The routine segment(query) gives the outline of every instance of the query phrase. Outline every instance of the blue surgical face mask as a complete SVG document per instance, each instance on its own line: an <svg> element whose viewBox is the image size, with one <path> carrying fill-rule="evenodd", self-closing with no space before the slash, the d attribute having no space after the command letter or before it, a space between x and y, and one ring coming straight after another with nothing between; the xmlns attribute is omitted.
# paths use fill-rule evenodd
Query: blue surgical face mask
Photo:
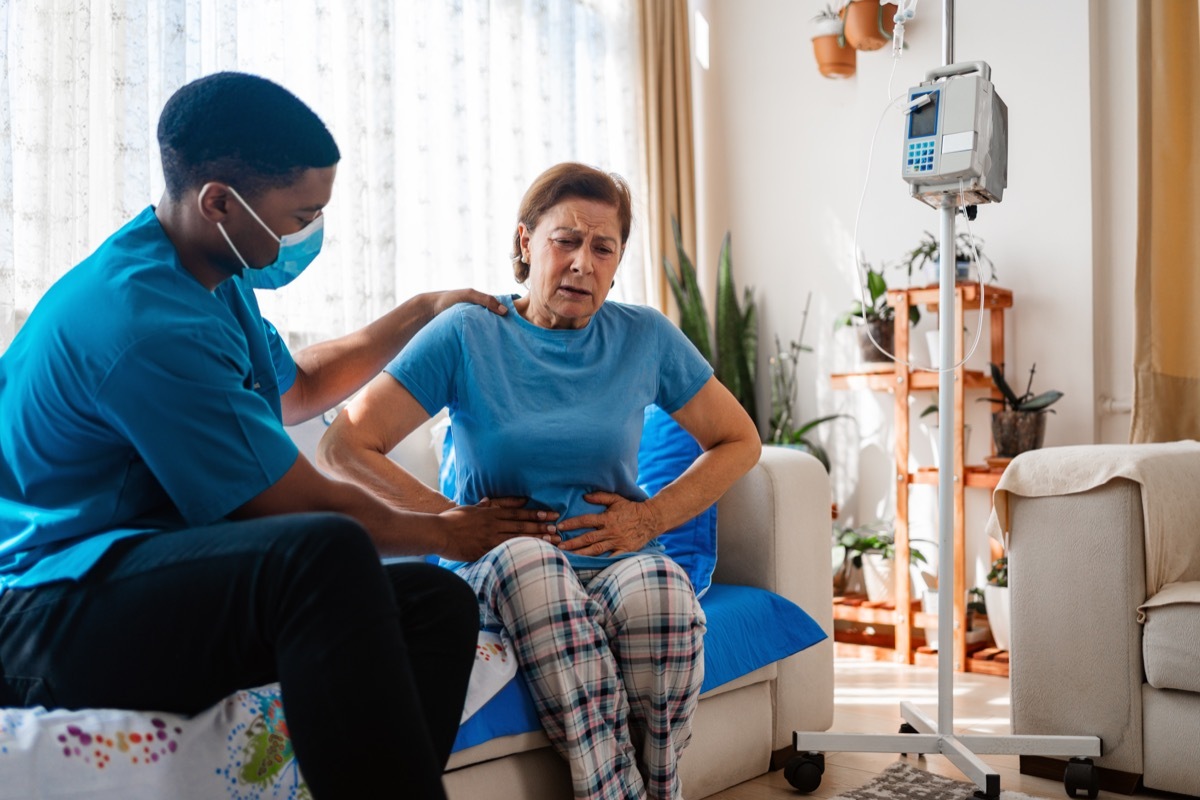
<svg viewBox="0 0 1200 800"><path fill-rule="evenodd" d="M301 274L316 257L322 248L324 215L320 214L300 231L282 236L277 236L232 187L228 187L229 191L280 245L276 259L270 264L258 269L250 267L240 253L225 230L222 223L218 223L218 228L245 269L242 276L244 281L254 289L277 289L288 284Z"/></svg>

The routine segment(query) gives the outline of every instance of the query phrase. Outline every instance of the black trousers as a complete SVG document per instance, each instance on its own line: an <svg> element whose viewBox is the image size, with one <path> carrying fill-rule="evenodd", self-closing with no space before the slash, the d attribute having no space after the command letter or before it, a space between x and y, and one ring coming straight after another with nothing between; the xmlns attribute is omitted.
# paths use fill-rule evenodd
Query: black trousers
<svg viewBox="0 0 1200 800"><path fill-rule="evenodd" d="M118 543L80 583L68 581L0 594L0 704L57 708L119 708L195 714L237 690L278 680L296 758L315 798L444 797L440 778L456 735L474 655L479 616L473 591L451 571L418 562L382 566L366 532L354 521L336 514L303 514L253 520L135 538Z"/></svg>

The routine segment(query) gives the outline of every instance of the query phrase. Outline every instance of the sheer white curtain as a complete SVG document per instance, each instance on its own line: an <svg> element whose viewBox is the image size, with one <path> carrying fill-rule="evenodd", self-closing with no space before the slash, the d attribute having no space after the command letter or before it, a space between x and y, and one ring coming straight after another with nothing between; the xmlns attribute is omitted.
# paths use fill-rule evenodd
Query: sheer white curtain
<svg viewBox="0 0 1200 800"><path fill-rule="evenodd" d="M163 103L176 88L198 76L232 68L276 79L312 106L329 126L344 154L328 215L325 251L304 276L279 293L262 293L263 312L287 332L294 346L353 330L419 291L470 285L491 292L516 291L507 257L520 195L538 173L558 160L580 160L620 173L630 181L636 195L634 236L612 297L632 302L657 302L655 276L647 274L640 222L643 197L636 102L637 56L632 0L0 0L0 348L7 345L20 322L52 282L163 191L154 129Z"/></svg>

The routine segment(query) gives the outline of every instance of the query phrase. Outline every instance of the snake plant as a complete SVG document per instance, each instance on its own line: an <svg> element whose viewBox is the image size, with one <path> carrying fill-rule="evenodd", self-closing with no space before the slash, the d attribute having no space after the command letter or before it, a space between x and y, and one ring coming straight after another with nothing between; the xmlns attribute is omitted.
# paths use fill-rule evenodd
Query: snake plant
<svg viewBox="0 0 1200 800"><path fill-rule="evenodd" d="M745 287L740 304L732 274L731 237L726 232L721 249L718 268L715 349L710 334L710 323L693 262L684 249L678 221L672 216L672 225L678 262L678 271L664 255L664 269L680 314L680 329L713 367L717 377L730 391L757 424L755 381L757 354L757 312L752 290Z"/></svg>

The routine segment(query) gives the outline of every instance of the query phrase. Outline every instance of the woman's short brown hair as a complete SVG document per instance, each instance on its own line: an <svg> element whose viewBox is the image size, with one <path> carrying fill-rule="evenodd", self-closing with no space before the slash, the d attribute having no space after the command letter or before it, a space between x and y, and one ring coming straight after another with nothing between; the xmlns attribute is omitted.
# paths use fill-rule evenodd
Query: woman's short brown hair
<svg viewBox="0 0 1200 800"><path fill-rule="evenodd" d="M574 162L564 162L547 169L532 183L522 199L518 215L518 226L514 234L512 255L514 276L521 284L528 278L529 265L521 260L521 237L519 224L523 223L528 231L532 231L546 212L564 200L573 198L599 201L611 205L616 209L621 230L622 255L630 234L632 215L630 190L624 179L615 173L607 173L587 165Z"/></svg>

